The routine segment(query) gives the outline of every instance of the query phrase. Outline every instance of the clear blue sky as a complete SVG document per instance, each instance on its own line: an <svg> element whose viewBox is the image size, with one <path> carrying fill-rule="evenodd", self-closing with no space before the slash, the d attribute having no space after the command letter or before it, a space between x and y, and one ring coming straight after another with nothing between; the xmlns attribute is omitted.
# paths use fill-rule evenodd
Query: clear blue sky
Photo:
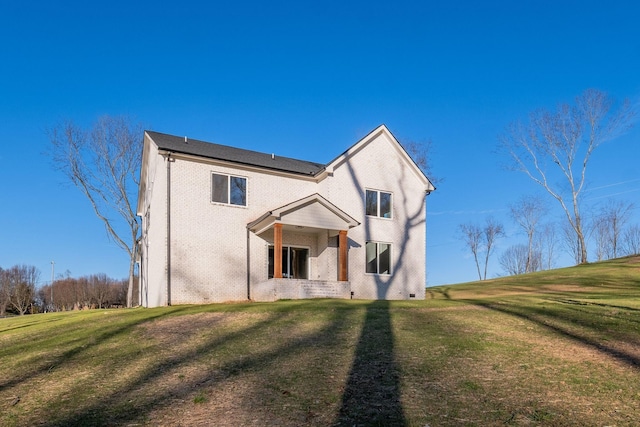
<svg viewBox="0 0 640 427"><path fill-rule="evenodd" d="M499 251L523 239L506 216L509 203L539 190L525 176L503 170L494 151L499 133L511 122L538 108L553 108L558 102L569 101L588 87L637 102L640 96L640 3L633 1L470 1L424 2L420 1L198 2L118 1L103 2L2 2L0 9L0 181L0 267L24 263L40 268L43 282L50 279L52 259L59 274L67 270L74 276L103 272L115 278L126 278L128 265L125 253L111 242L82 194L55 171L45 154L49 144L45 129L66 118L88 127L99 115L132 115L153 130L319 162L327 162L383 122L401 140L433 140L432 166L437 175L445 179L428 199L428 285L474 280L475 268L457 234L459 223L483 220L489 214L504 222L510 237L500 242ZM596 151L590 171L590 204L611 196L640 205L640 130L637 126L632 132ZM496 258L490 264L490 277L502 273ZM561 266L570 262L563 254L558 261ZM633 221L640 222L639 205ZM557 211L548 220L560 218Z"/></svg>

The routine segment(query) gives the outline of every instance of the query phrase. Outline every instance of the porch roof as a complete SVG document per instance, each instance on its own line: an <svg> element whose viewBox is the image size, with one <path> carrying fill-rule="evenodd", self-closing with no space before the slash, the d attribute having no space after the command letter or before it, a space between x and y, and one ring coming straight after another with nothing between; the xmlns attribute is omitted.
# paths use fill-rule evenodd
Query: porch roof
<svg viewBox="0 0 640 427"><path fill-rule="evenodd" d="M316 193L306 197L267 212L257 219L247 224L247 228L256 234L260 234L273 227L274 224L281 223L285 229L301 232L317 232L321 230L328 230L337 234L341 230L347 230L361 224L352 217L320 195Z"/></svg>

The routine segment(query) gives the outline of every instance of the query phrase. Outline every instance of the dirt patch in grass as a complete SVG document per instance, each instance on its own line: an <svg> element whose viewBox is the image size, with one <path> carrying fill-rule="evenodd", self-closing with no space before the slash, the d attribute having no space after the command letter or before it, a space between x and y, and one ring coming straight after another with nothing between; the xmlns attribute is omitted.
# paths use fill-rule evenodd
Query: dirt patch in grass
<svg viewBox="0 0 640 427"><path fill-rule="evenodd" d="M173 351L170 349L184 345L197 345L193 338L216 329L225 329L239 323L243 324L257 322L268 319L269 315L265 313L258 313L236 312L232 313L220 312L206 312L188 315L168 317L143 324L139 327L141 331L141 338L147 340L152 340L159 344L160 351Z"/></svg>

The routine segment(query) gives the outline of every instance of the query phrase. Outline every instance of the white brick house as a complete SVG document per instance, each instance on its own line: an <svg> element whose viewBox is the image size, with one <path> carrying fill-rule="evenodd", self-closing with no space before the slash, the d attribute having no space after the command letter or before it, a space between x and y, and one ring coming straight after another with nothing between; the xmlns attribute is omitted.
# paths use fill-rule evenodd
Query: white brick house
<svg viewBox="0 0 640 427"><path fill-rule="evenodd" d="M181 304L252 300L257 301L318 297L373 299L424 299L426 283L426 209L425 196L435 188L385 126L381 125L326 165L265 154L148 131L144 135L144 144L137 212L142 219L140 247L141 305L148 307Z"/></svg>

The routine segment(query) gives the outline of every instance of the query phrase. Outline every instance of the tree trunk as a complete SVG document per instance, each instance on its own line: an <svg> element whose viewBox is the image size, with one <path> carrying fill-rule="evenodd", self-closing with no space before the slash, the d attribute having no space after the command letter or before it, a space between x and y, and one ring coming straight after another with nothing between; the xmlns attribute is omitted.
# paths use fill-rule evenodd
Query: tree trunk
<svg viewBox="0 0 640 427"><path fill-rule="evenodd" d="M482 276L478 259L477 254L474 253L474 257L477 269L478 274L479 276L479 280L482 280Z"/></svg>
<svg viewBox="0 0 640 427"><path fill-rule="evenodd" d="M129 279L127 291L127 299L126 303L128 308L132 308L133 294L134 275L135 263L135 255L131 255L130 258Z"/></svg>
<svg viewBox="0 0 640 427"><path fill-rule="evenodd" d="M575 214L575 230L578 241L580 252L580 263L584 264L588 262L588 258L587 249L586 243L582 228L582 224L577 205L577 202L574 202L575 208L574 210Z"/></svg>

